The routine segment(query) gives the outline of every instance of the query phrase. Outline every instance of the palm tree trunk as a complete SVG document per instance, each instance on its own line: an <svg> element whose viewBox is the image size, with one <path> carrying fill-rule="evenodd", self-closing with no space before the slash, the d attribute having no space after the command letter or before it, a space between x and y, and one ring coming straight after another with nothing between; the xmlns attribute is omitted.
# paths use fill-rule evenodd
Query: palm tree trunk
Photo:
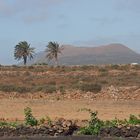
<svg viewBox="0 0 140 140"><path fill-rule="evenodd" d="M55 59L56 66L58 66L59 65L57 56Z"/></svg>
<svg viewBox="0 0 140 140"><path fill-rule="evenodd" d="M24 65L28 64L27 63L27 57L25 56L23 56L24 61Z"/></svg>

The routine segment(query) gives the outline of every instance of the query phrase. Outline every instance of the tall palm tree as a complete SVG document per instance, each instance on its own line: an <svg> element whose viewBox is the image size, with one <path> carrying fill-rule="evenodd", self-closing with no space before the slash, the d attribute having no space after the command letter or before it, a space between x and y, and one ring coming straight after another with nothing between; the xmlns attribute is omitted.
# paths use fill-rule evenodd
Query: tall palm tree
<svg viewBox="0 0 140 140"><path fill-rule="evenodd" d="M55 62L58 67L58 54L62 54L61 53L63 49L62 45L61 47L57 42L49 42L47 46L45 47L47 47L46 51L47 55L45 56L49 59L47 60L53 60L53 58Z"/></svg>
<svg viewBox="0 0 140 140"><path fill-rule="evenodd" d="M24 63L25 66L27 62L27 58L29 58L31 60L33 57L34 52L35 54L34 49L35 48L31 48L30 45L30 43L29 45L26 41L22 41L20 42L15 46L14 55L15 59L19 60L23 59Z"/></svg>

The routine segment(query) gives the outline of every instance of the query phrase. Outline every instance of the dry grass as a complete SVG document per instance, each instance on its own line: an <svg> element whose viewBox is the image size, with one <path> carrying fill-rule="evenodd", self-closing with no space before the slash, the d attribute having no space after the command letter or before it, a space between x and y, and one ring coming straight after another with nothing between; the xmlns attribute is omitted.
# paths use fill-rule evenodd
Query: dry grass
<svg viewBox="0 0 140 140"><path fill-rule="evenodd" d="M6 86L8 90L8 92L12 91L24 93L25 92L40 92L38 91L47 92L51 92L58 90L62 87L66 90L68 89L80 87L79 84L85 84L89 85L90 84L94 85L98 84L102 87L107 87L111 85L116 86L114 87L127 86L139 86L140 84L140 66L120 65L109 65L105 66L78 66L68 67L64 66L58 67L38 66L20 67L14 66L8 67L0 67L0 90L2 91L6 91Z"/></svg>

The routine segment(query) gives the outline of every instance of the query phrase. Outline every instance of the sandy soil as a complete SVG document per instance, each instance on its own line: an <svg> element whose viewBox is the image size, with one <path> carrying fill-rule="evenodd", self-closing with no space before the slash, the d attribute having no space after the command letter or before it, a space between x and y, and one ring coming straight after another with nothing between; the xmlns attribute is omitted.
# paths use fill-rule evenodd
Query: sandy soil
<svg viewBox="0 0 140 140"><path fill-rule="evenodd" d="M89 114L87 112L83 112L79 111L80 109L85 108L89 108L93 110L97 110L99 113L99 118L106 120L110 119L114 119L116 117L120 119L128 118L130 114L132 114L136 115L140 114L140 101L130 101L132 100L126 101L113 101L109 100L95 101L91 101L83 99L77 100L59 100L59 101L40 99L29 99L18 98L14 99L1 99L0 104L0 118L4 118L6 119L13 120L17 119L22 120L24 119L24 108L28 106L32 108L34 116L38 118L48 116L52 119L56 118L57 117L62 117L68 119L77 119L82 120L87 119L89 118Z"/></svg>

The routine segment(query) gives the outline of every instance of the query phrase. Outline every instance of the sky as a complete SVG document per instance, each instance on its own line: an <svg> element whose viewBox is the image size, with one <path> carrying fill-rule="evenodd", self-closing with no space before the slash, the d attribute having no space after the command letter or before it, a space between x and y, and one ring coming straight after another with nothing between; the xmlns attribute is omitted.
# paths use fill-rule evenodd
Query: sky
<svg viewBox="0 0 140 140"><path fill-rule="evenodd" d="M121 43L132 49L138 53L140 53L140 0L0 0L0 64L8 65L17 63L14 59L13 54L15 45L24 40L31 44L31 46L36 48L36 52L45 50L46 46L49 41L56 41L61 44L69 44L79 46L96 46L108 44L113 43Z"/></svg>

